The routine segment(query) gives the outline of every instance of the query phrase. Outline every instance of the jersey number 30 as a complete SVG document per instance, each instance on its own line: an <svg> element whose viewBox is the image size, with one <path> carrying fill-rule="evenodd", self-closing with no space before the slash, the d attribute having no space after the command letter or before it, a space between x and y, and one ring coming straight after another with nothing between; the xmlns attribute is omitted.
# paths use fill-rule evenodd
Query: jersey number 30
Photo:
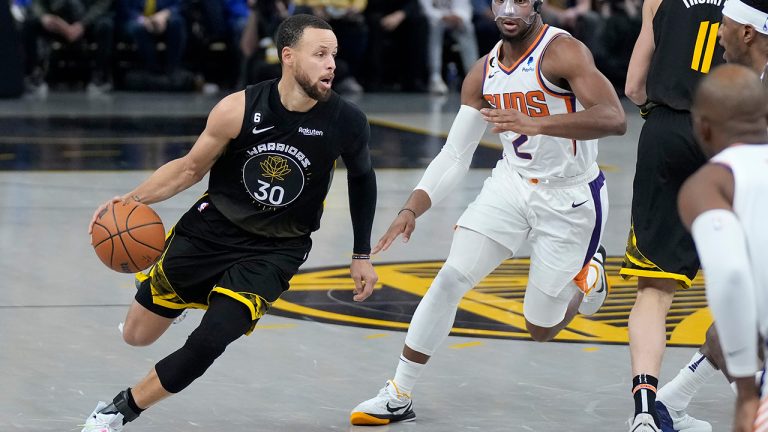
<svg viewBox="0 0 768 432"><path fill-rule="evenodd" d="M275 185L269 183L258 179L259 187L258 192L253 194L254 198L262 202L267 201L274 205L281 205L284 198L285 191L282 187Z"/></svg>

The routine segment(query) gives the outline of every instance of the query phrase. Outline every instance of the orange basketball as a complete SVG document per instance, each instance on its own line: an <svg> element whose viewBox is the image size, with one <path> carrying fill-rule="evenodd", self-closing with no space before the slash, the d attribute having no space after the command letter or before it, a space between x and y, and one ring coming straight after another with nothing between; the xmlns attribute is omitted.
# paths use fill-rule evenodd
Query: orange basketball
<svg viewBox="0 0 768 432"><path fill-rule="evenodd" d="M91 237L92 245L96 253L103 263L115 271L126 273L134 273L150 267L160 256L164 250L165 232L161 219L148 205L132 201L127 203L118 202L109 204L106 209L99 214L94 224Z"/></svg>

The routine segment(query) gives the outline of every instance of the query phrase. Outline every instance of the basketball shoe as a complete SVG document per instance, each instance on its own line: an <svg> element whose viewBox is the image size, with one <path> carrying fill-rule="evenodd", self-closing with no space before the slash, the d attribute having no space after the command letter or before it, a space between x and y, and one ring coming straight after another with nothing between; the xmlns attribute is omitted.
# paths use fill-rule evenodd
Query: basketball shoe
<svg viewBox="0 0 768 432"><path fill-rule="evenodd" d="M708 422L696 419L687 414L684 410L680 411L670 409L662 402L656 399L656 409L658 414L662 432L712 432L712 426Z"/></svg>
<svg viewBox="0 0 768 432"><path fill-rule="evenodd" d="M81 432L121 432L123 429L123 415L115 408L113 404L108 404L100 401L92 413L87 419L85 424Z"/></svg>
<svg viewBox="0 0 768 432"><path fill-rule="evenodd" d="M610 289L607 279L604 266L606 258L606 252L604 247L600 245L596 253L588 264L589 268L594 268L597 273L597 277L594 283L590 286L586 287L586 291L582 288L584 292L584 296L578 310L580 314L588 316L595 314L604 303ZM582 285L577 282L577 285Z"/></svg>
<svg viewBox="0 0 768 432"><path fill-rule="evenodd" d="M412 408L412 403L410 395L400 392L393 381L389 380L384 387L379 392L376 397L372 398L361 403L351 411L350 419L351 425L385 425L392 422L405 421L411 421L415 419L415 414Z"/></svg>
<svg viewBox="0 0 768 432"><path fill-rule="evenodd" d="M630 425L629 432L661 432L659 428L656 425L651 414L645 413L640 413L635 416L634 419L630 419L628 422Z"/></svg>

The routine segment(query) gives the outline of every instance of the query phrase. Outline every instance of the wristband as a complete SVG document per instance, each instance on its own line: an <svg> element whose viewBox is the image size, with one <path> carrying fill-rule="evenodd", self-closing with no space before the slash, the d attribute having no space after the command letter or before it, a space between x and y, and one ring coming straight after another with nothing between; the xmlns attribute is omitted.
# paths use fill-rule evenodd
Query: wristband
<svg viewBox="0 0 768 432"><path fill-rule="evenodd" d="M355 260L369 260L370 258L370 254L352 254L352 259Z"/></svg>
<svg viewBox="0 0 768 432"><path fill-rule="evenodd" d="M402 208L398 213L399 216L403 211L407 211L411 212L414 216L414 218L417 218L415 211L409 208Z"/></svg>

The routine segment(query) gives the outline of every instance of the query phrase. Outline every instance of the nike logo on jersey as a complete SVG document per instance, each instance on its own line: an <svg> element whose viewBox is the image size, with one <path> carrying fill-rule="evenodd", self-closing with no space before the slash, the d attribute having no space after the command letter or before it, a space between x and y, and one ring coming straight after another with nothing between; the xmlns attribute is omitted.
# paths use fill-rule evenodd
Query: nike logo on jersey
<svg viewBox="0 0 768 432"><path fill-rule="evenodd" d="M256 127L253 128L252 133L255 135L262 133L271 129L275 127L274 126L270 126L265 128L259 129Z"/></svg>
<svg viewBox="0 0 768 432"><path fill-rule="evenodd" d="M498 71L495 71L491 73L487 76L487 79L491 79Z"/></svg>
<svg viewBox="0 0 768 432"><path fill-rule="evenodd" d="M589 201L587 200L586 200L582 202L577 204L574 201L572 204L572 208L576 208L586 203L587 202Z"/></svg>

